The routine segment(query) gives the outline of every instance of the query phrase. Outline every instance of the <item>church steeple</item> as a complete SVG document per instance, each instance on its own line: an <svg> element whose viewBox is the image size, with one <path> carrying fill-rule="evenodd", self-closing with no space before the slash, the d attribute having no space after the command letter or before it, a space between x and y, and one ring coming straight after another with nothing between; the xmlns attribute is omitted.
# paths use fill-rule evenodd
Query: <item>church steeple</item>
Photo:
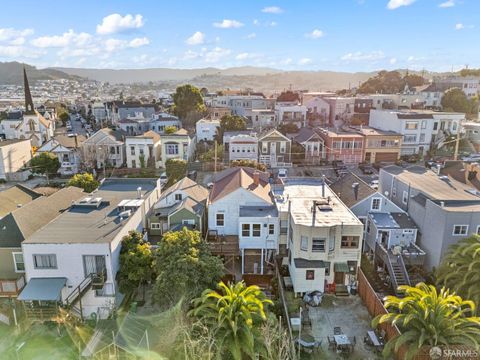
<svg viewBox="0 0 480 360"><path fill-rule="evenodd" d="M33 101L30 90L27 76L25 66L23 69L24 80L24 84L25 104L25 114L34 114L34 108Z"/></svg>

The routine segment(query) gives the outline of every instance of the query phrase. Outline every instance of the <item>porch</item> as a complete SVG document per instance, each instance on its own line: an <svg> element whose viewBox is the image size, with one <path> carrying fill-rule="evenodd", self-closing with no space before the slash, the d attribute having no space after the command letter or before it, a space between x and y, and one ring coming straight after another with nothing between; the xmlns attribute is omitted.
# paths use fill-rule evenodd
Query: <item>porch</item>
<svg viewBox="0 0 480 360"><path fill-rule="evenodd" d="M209 247L212 254L220 257L223 259L225 270L227 274L232 276L237 277L239 262L235 261L240 257L239 240L238 236L234 235L219 235L216 230L208 230L207 234L205 239Z"/></svg>

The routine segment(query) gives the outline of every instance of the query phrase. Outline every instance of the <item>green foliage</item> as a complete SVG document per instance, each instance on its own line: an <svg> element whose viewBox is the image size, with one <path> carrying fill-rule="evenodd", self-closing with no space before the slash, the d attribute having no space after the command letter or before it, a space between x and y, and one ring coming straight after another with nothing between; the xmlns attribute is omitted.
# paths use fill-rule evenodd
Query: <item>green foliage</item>
<svg viewBox="0 0 480 360"><path fill-rule="evenodd" d="M292 123L281 123L276 129L284 135L291 133L297 133L299 130L298 126L296 124Z"/></svg>
<svg viewBox="0 0 480 360"><path fill-rule="evenodd" d="M211 255L208 244L202 239L200 232L189 230L185 228L181 231L165 233L155 255L157 276L154 287L154 300L162 306L168 306L178 302L183 296L187 301L198 296L205 288L209 288L215 285L223 275L223 264L220 258L215 256Z"/></svg>
<svg viewBox="0 0 480 360"><path fill-rule="evenodd" d="M63 126L65 126L67 121L68 121L69 117L69 114L65 111L66 112L61 112L58 116L58 117L61 121Z"/></svg>
<svg viewBox="0 0 480 360"><path fill-rule="evenodd" d="M60 163L56 155L52 153L47 152L43 152L38 155L34 157L30 160L31 172L39 174L43 174L47 176L47 180L49 175L55 175L60 167Z"/></svg>
<svg viewBox="0 0 480 360"><path fill-rule="evenodd" d="M441 103L443 110L448 111L460 112L470 114L478 112L478 99L474 98L472 99L468 99L464 92L458 88L452 88L447 90L442 98Z"/></svg>
<svg viewBox="0 0 480 360"><path fill-rule="evenodd" d="M266 171L266 165L258 162L254 160L235 160L230 163L231 167L248 167L253 168L259 170L263 172Z"/></svg>
<svg viewBox="0 0 480 360"><path fill-rule="evenodd" d="M187 163L185 160L181 159L168 159L165 164L166 172L169 181L169 185L176 183L179 180L186 176L187 168Z"/></svg>
<svg viewBox="0 0 480 360"><path fill-rule="evenodd" d="M290 90L288 90L283 92L277 97L276 101L279 102L300 102L300 97L298 93Z"/></svg>
<svg viewBox="0 0 480 360"><path fill-rule="evenodd" d="M480 76L480 69L466 69L468 68L460 70L460 76L464 77L473 76Z"/></svg>
<svg viewBox="0 0 480 360"><path fill-rule="evenodd" d="M205 161L213 161L215 156L215 149L216 148L212 147L199 156L200 160ZM217 149L216 156L218 161L221 161L223 158L224 150L224 146L222 145L217 145ZM201 148L201 146L198 147Z"/></svg>
<svg viewBox="0 0 480 360"><path fill-rule="evenodd" d="M358 92L361 93L398 93L403 91L406 85L410 86L408 87L422 85L425 83L425 79L418 75L410 74L406 74L403 78L400 72L396 71L388 71L382 70L375 76L370 78L359 87Z"/></svg>
<svg viewBox="0 0 480 360"><path fill-rule="evenodd" d="M220 126L217 131L217 138L219 141L223 141L223 136L224 132L229 131L234 131L245 130L246 128L246 123L244 118L240 116L236 115L224 115L220 120Z"/></svg>
<svg viewBox="0 0 480 360"><path fill-rule="evenodd" d="M84 191L89 193L95 190L100 185L99 181L96 180L92 174L88 173L85 173L81 174L77 174L72 177L68 182L67 185L82 188Z"/></svg>
<svg viewBox="0 0 480 360"><path fill-rule="evenodd" d="M405 359L412 359L418 350L424 346L437 346L459 344L470 346L478 350L480 346L480 318L471 316L475 309L475 305L472 301L464 300L453 292L443 288L438 292L434 286L419 282L415 287L407 286L402 286L398 288L405 291L405 297L401 298L390 296L385 297L384 306L390 312L377 316L371 323L376 328L379 324L388 323L398 326L400 331L401 335L389 340L384 350L384 356L388 356L405 344L408 349Z"/></svg>
<svg viewBox="0 0 480 360"><path fill-rule="evenodd" d="M203 324L214 331L217 346L223 357L227 354L236 360L247 359L258 359L257 354L265 355L267 350L260 330L267 320L266 307L274 303L265 296L258 286L247 286L243 281L236 284L225 285L222 281L218 285L218 292L207 288L201 296L193 301L194 307L190 314L200 319Z"/></svg>
<svg viewBox="0 0 480 360"><path fill-rule="evenodd" d="M436 272L437 280L437 286L444 286L454 291L464 298L472 300L476 304L477 308L480 306L480 235L473 235L461 240L455 244L451 245L445 257Z"/></svg>
<svg viewBox="0 0 480 360"><path fill-rule="evenodd" d="M120 256L120 269L118 275L118 279L121 292L127 292L136 288L141 284L145 283L149 280L153 278L154 268L154 256L150 244L144 241L142 234L137 231L132 231L122 239L122 246Z"/></svg>
<svg viewBox="0 0 480 360"><path fill-rule="evenodd" d="M177 87L175 94L173 96L174 105L173 110L175 114L181 119L185 121L189 121L189 115L196 113L200 113L205 111L205 107L203 102L203 98L201 94L199 89L189 84L188 84Z"/></svg>
<svg viewBox="0 0 480 360"><path fill-rule="evenodd" d="M177 131L177 127L172 125L171 126L167 126L164 128L164 132L166 135L173 134Z"/></svg>

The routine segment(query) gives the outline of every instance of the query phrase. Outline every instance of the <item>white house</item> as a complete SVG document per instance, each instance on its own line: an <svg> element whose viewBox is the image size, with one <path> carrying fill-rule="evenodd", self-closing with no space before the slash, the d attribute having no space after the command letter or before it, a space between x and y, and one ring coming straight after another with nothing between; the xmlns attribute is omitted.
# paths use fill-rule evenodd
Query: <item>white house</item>
<svg viewBox="0 0 480 360"><path fill-rule="evenodd" d="M259 130L271 128L276 125L276 115L274 109L252 109L250 117L251 119L252 127Z"/></svg>
<svg viewBox="0 0 480 360"><path fill-rule="evenodd" d="M295 124L299 128L306 126L306 121L307 107L304 105L284 105L278 104L275 106L276 118L278 124L291 123Z"/></svg>
<svg viewBox="0 0 480 360"><path fill-rule="evenodd" d="M258 139L256 136L244 134L239 134L230 137L229 142L228 150L229 156L229 161L242 160L251 160L258 161Z"/></svg>
<svg viewBox="0 0 480 360"><path fill-rule="evenodd" d="M210 119L199 119L196 124L196 136L198 141L213 141L217 135L217 131L220 126L220 120L216 119L208 120Z"/></svg>
<svg viewBox="0 0 480 360"><path fill-rule="evenodd" d="M309 119L311 119L315 124L324 125L328 124L330 116L330 104L326 100L319 96L315 96L317 97L308 98L308 100L303 103L307 108Z"/></svg>
<svg viewBox="0 0 480 360"><path fill-rule="evenodd" d="M185 129L181 129L176 132L172 134L166 134L161 137L161 167L164 167L166 163L169 159L182 159L187 161L191 160L195 151L195 137L191 137Z"/></svg>
<svg viewBox="0 0 480 360"><path fill-rule="evenodd" d="M6 139L30 139L33 146L38 147L53 137L55 129L55 120L48 120L38 112L30 113L22 113L17 111L18 112L7 113L7 119L2 120L1 125L1 131L4 135Z"/></svg>
<svg viewBox="0 0 480 360"><path fill-rule="evenodd" d="M125 146L124 142L125 138L125 133L122 131L116 131L109 128L103 128L95 133L84 142L82 146L84 161L87 166L95 167L99 169L105 166L120 167L125 163Z"/></svg>
<svg viewBox="0 0 480 360"><path fill-rule="evenodd" d="M161 140L159 135L153 131L146 131L143 135L135 136L128 136L125 138L126 160L127 167L132 168L140 168L150 166L159 167L161 160Z"/></svg>
<svg viewBox="0 0 480 360"><path fill-rule="evenodd" d="M80 148L82 144L86 139L83 135L70 136L62 135L58 135L45 143L39 148L38 148L36 153L39 154L45 152L49 152L55 154L59 160L60 166L58 173L63 176L76 174L79 170L81 163L81 153Z"/></svg>
<svg viewBox="0 0 480 360"><path fill-rule="evenodd" d="M29 139L21 140L17 139L15 140L6 140L0 141L0 179L9 179L14 175L12 174L19 170L26 164L30 161L32 157L32 153L31 144Z"/></svg>
<svg viewBox="0 0 480 360"><path fill-rule="evenodd" d="M75 202L61 214L27 239L22 242L22 248L27 284L17 299L24 302L27 315L35 318L39 314L39 310L45 310L45 314L55 315L52 311L56 304L67 307L71 313L83 319L108 317L121 302L123 296L119 291L116 279L119 268L119 260L122 238L133 230L142 231L145 225L146 215L160 196L160 182L154 179L110 179L104 180L98 190Z"/></svg>

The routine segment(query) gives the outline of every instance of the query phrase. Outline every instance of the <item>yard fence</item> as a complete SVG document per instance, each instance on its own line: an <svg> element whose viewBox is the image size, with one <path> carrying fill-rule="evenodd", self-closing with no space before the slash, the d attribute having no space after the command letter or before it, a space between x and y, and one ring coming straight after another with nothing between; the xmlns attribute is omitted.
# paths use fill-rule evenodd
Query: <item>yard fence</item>
<svg viewBox="0 0 480 360"><path fill-rule="evenodd" d="M366 277L362 270L358 267L358 292L360 297L366 306L371 316L374 317L388 313L382 302ZM441 356L442 354L444 359L457 357L470 360L478 359L480 354L466 346L460 345L447 347L431 348L427 346L420 349L415 356L413 360L431 360L437 358L435 355L429 355L432 349L439 351ZM385 331L385 336L387 341L401 334L398 328L387 323L378 326ZM408 348L406 345L402 345L395 355L395 360L405 360Z"/></svg>

